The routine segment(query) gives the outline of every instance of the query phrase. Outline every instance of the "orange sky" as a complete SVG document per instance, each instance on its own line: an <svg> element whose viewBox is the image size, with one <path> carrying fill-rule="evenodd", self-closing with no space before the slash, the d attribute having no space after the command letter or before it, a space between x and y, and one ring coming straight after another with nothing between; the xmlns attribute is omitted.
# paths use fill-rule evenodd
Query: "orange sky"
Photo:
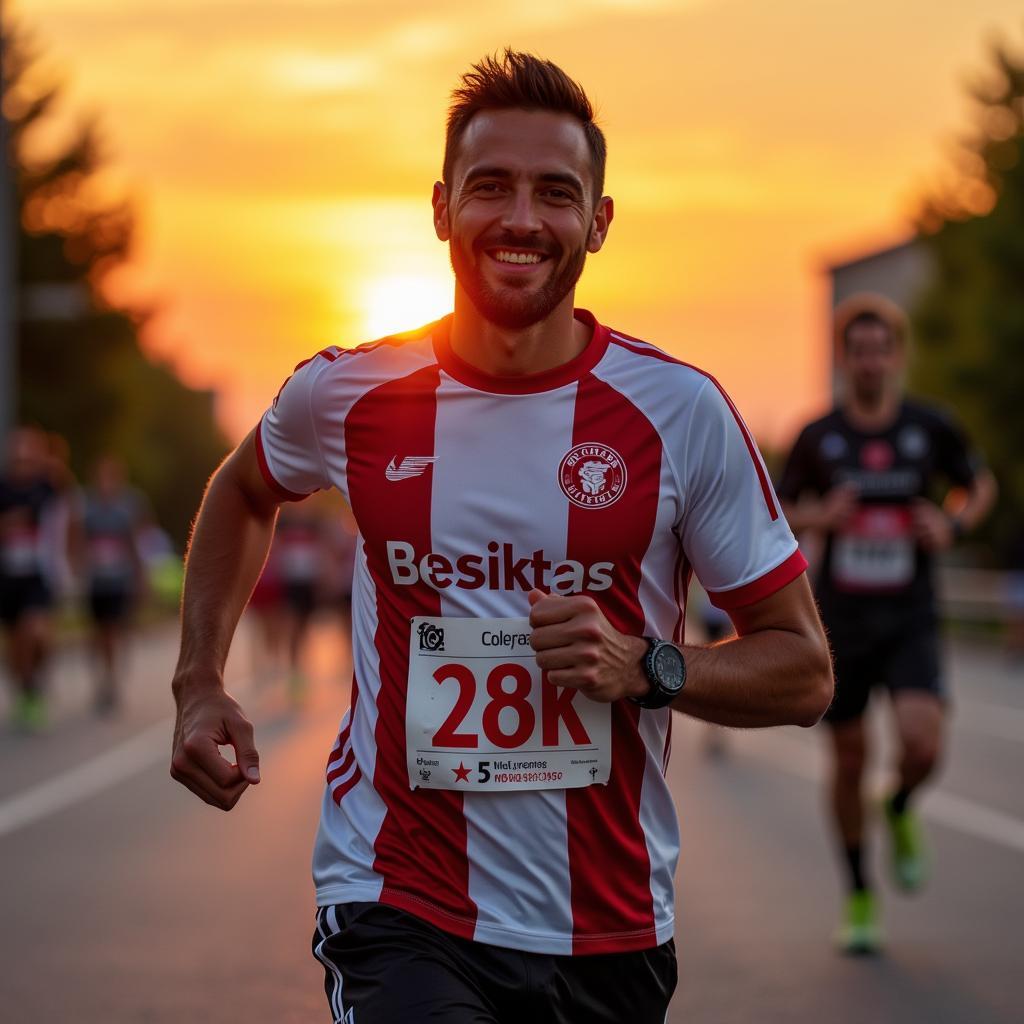
<svg viewBox="0 0 1024 1024"><path fill-rule="evenodd" d="M416 0L22 0L17 4L68 83L68 106L99 112L112 159L137 202L141 229L135 265L119 287L158 300L162 311L146 341L153 351L171 358L189 383L219 388L221 420L235 439L250 427L296 361L329 343L349 344L430 319L449 308L451 285L446 249L433 236L429 198L441 159L446 101L459 73L484 53L508 45L549 56L582 82L599 110L610 148L606 189L617 204L608 246L588 263L577 297L606 323L650 340L718 375L764 442L779 444L826 401L826 303L821 264L904 236L915 196L941 173L966 116L962 83L984 64L984 42L996 29L1020 39L1020 0L577 0L524 0L510 5Z"/></svg>

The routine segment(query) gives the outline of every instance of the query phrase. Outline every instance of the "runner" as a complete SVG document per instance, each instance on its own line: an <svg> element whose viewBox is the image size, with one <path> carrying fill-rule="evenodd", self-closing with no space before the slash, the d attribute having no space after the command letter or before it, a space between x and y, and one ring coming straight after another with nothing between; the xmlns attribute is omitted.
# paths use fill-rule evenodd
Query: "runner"
<svg viewBox="0 0 1024 1024"><path fill-rule="evenodd" d="M46 725L46 708L42 682L42 674L51 644L51 608L54 596L47 569L53 553L47 551L47 535L52 532L52 514L58 500L58 492L52 480L47 437L35 428L21 427L12 432L9 439L6 473L0 479L0 619L7 634L7 655L10 672L16 688L13 710L13 724L24 731L37 731Z"/></svg>
<svg viewBox="0 0 1024 1024"><path fill-rule="evenodd" d="M310 505L292 505L282 510L277 522L274 544L278 572L283 586L285 634L287 638L288 666L288 694L293 704L302 704L308 685L303 663L303 652L311 620L331 556L324 538L324 528L316 509Z"/></svg>
<svg viewBox="0 0 1024 1024"><path fill-rule="evenodd" d="M288 663L287 649L288 626L283 583L280 570L278 537L276 533L259 578L250 596L247 607L252 623L252 666L250 670L255 683L261 688L281 678Z"/></svg>
<svg viewBox="0 0 1024 1024"><path fill-rule="evenodd" d="M708 375L573 308L575 285L587 256L602 249L614 211L603 191L604 140L583 90L550 62L512 51L474 66L453 95L443 173L433 198L436 233L449 247L456 278L454 314L418 331L352 349L328 348L297 368L255 430L215 475L201 510L188 561L172 775L208 803L229 810L260 775L251 724L222 686L222 667L233 628L265 555L278 504L334 485L350 503L360 533L353 596L354 672L352 703L331 753L314 860L318 910L314 940L334 1021L662 1021L676 981L673 878L678 850L677 821L665 779L672 708L735 727L816 722L831 698L831 665L801 558L749 434L728 398ZM683 604L691 570L734 619L740 638L711 648L682 646ZM217 743L235 746L237 766L218 756Z"/></svg>
<svg viewBox="0 0 1024 1024"><path fill-rule="evenodd" d="M910 803L912 795L933 772L941 752L946 695L941 681L937 611L932 582L932 555L947 548L985 516L994 501L995 485L958 427L943 411L902 397L901 382L907 356L903 315L880 300L857 299L837 313L837 350L845 377L845 395L837 409L803 429L789 457L778 490L795 533L811 530L825 535L825 551L815 590L835 656L836 698L827 714L832 744L831 804L850 887L837 940L841 949L853 953L877 951L882 941L878 906L864 854L865 813L861 788L868 751L863 717L873 685L884 682L891 696L900 749L895 786L884 804L896 883L905 891L917 890L926 878L928 863L920 822ZM953 485L942 508L929 500L941 480Z"/></svg>
<svg viewBox="0 0 1024 1024"><path fill-rule="evenodd" d="M145 589L145 570L139 547L139 537L150 521L147 501L142 494L127 484L124 467L118 457L106 455L96 461L91 487L82 492L79 513L81 542L78 561L85 582L98 670L95 688L94 708L99 715L115 713L121 702L118 671L127 624L134 605Z"/></svg>

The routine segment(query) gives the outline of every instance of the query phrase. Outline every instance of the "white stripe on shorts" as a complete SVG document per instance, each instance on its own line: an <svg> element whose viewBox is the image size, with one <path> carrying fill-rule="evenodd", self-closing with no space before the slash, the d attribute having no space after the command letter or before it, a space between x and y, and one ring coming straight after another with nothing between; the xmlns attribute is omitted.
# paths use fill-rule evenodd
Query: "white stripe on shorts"
<svg viewBox="0 0 1024 1024"><path fill-rule="evenodd" d="M344 1024L346 1016L342 999L343 985L343 979L339 968L323 952L323 948L328 938L338 930L337 925L336 913L333 906L326 908L319 908L317 915L317 929L322 938L314 951L314 955L330 973L333 977L334 983L329 999L334 1024Z"/></svg>

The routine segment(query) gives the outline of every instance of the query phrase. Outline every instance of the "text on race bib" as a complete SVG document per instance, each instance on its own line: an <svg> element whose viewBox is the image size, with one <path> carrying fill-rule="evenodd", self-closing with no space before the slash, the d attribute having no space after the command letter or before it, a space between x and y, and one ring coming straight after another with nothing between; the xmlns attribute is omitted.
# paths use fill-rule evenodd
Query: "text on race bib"
<svg viewBox="0 0 1024 1024"><path fill-rule="evenodd" d="M566 789L607 782L610 771L610 705L593 702L574 689L552 685L537 666L530 642L530 627L527 618L496 619L416 617L411 624L409 681L406 712L407 759L410 788L437 788L470 791L506 791L547 788Z"/></svg>
<svg viewBox="0 0 1024 1024"><path fill-rule="evenodd" d="M916 564L916 544L913 536L911 510L904 506L868 505L860 507L851 520L834 539L832 555L832 578L837 588L850 591L879 592L899 590L909 585L913 580Z"/></svg>

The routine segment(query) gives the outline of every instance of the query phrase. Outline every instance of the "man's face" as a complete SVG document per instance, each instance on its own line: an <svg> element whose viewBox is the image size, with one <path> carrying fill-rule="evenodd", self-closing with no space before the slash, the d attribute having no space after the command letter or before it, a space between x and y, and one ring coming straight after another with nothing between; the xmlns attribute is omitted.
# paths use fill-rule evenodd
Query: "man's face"
<svg viewBox="0 0 1024 1024"><path fill-rule="evenodd" d="M855 325L849 330L845 345L844 364L846 375L856 397L865 404L876 404L897 379L902 368L902 349L894 342L888 329L881 325L868 323Z"/></svg>
<svg viewBox="0 0 1024 1024"><path fill-rule="evenodd" d="M20 482L35 480L45 474L47 461L46 440L40 432L31 428L18 428L11 433L8 442L8 470L11 477Z"/></svg>
<svg viewBox="0 0 1024 1024"><path fill-rule="evenodd" d="M573 116L545 111L503 110L475 114L458 146L448 183L434 185L435 226L439 239L449 242L451 261L458 285L485 319L506 329L522 329L547 318L572 291L583 269L587 252L597 252L603 243L612 214L611 199L594 197L591 157L582 126Z"/></svg>
<svg viewBox="0 0 1024 1024"><path fill-rule="evenodd" d="M119 460L110 456L105 456L97 462L94 473L94 483L97 491L105 495L114 495L125 485L125 476L123 467Z"/></svg>

